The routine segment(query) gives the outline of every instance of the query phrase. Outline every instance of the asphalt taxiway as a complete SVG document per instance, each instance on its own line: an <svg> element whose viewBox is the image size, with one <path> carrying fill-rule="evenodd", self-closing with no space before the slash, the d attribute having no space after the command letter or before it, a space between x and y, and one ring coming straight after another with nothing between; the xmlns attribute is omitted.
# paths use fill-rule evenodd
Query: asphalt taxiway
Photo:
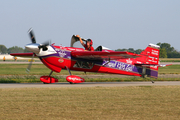
<svg viewBox="0 0 180 120"><path fill-rule="evenodd" d="M53 87L59 88L70 87L68 88L79 87L117 87L134 86L180 86L180 81L156 81L155 83L149 82L86 82L78 84L70 84L66 82L62 83L45 84L41 83L6 83L0 84L0 88L55 88Z"/></svg>

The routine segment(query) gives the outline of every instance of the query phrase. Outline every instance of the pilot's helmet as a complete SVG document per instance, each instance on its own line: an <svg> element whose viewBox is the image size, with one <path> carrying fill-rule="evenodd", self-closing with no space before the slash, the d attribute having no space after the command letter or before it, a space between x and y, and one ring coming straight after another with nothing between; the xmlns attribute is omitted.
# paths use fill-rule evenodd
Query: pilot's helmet
<svg viewBox="0 0 180 120"><path fill-rule="evenodd" d="M91 39L87 39L86 45L88 41L89 42L90 42L91 47L93 45L93 41Z"/></svg>

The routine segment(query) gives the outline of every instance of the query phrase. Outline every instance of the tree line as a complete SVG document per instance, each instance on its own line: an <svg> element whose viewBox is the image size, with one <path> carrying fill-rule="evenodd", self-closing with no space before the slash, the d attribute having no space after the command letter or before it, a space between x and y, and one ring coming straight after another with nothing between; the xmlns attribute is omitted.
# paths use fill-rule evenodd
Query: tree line
<svg viewBox="0 0 180 120"><path fill-rule="evenodd" d="M159 43L161 42L158 43L156 44L160 46L160 58L180 58L180 52L178 51L168 43ZM22 47L15 46L8 48L7 49L5 45L0 45L0 54L4 54L17 53L26 53L31 52L26 49L20 48ZM127 49L123 48L125 49L118 49L114 51L126 51L134 53L139 54L143 51L143 49L139 49L135 50L132 48Z"/></svg>
<svg viewBox="0 0 180 120"><path fill-rule="evenodd" d="M0 45L0 54L4 54L17 53L24 53L31 52L26 49L20 48L22 47L15 46L8 48L4 45Z"/></svg>
<svg viewBox="0 0 180 120"><path fill-rule="evenodd" d="M168 43L159 43L161 42L158 43L156 44L160 46L160 50L159 57L162 58L180 58L180 52L178 51ZM114 51L125 51L132 52L138 54L140 54L143 50L144 49L139 49L135 50L132 48L128 48L130 49L118 49Z"/></svg>

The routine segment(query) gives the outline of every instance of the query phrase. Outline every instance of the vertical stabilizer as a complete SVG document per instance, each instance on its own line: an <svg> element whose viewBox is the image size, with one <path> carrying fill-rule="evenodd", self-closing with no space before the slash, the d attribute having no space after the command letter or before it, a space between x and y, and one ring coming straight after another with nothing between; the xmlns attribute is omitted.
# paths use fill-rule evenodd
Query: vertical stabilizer
<svg viewBox="0 0 180 120"><path fill-rule="evenodd" d="M158 64L159 60L159 52L160 46L153 44L150 43L147 48L143 51L142 50L141 55L144 55L145 57L144 62L143 60L144 64Z"/></svg>
<svg viewBox="0 0 180 120"><path fill-rule="evenodd" d="M159 52L160 46L153 44L150 43L146 49L139 54L143 56L139 58L136 59L142 62L141 67L142 67L142 71L141 73L143 78L145 74L146 75L149 77L157 78L158 76L158 72L159 56Z"/></svg>

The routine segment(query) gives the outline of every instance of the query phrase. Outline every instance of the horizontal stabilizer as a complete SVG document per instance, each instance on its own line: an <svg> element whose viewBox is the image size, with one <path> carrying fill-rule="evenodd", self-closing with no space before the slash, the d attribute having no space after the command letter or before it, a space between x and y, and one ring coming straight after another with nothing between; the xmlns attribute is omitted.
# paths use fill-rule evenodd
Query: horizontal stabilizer
<svg viewBox="0 0 180 120"><path fill-rule="evenodd" d="M172 65L173 64L159 64L158 68L159 67L164 67Z"/></svg>
<svg viewBox="0 0 180 120"><path fill-rule="evenodd" d="M137 66L148 67L155 66L160 67L164 67L172 65L173 64L134 64Z"/></svg>

